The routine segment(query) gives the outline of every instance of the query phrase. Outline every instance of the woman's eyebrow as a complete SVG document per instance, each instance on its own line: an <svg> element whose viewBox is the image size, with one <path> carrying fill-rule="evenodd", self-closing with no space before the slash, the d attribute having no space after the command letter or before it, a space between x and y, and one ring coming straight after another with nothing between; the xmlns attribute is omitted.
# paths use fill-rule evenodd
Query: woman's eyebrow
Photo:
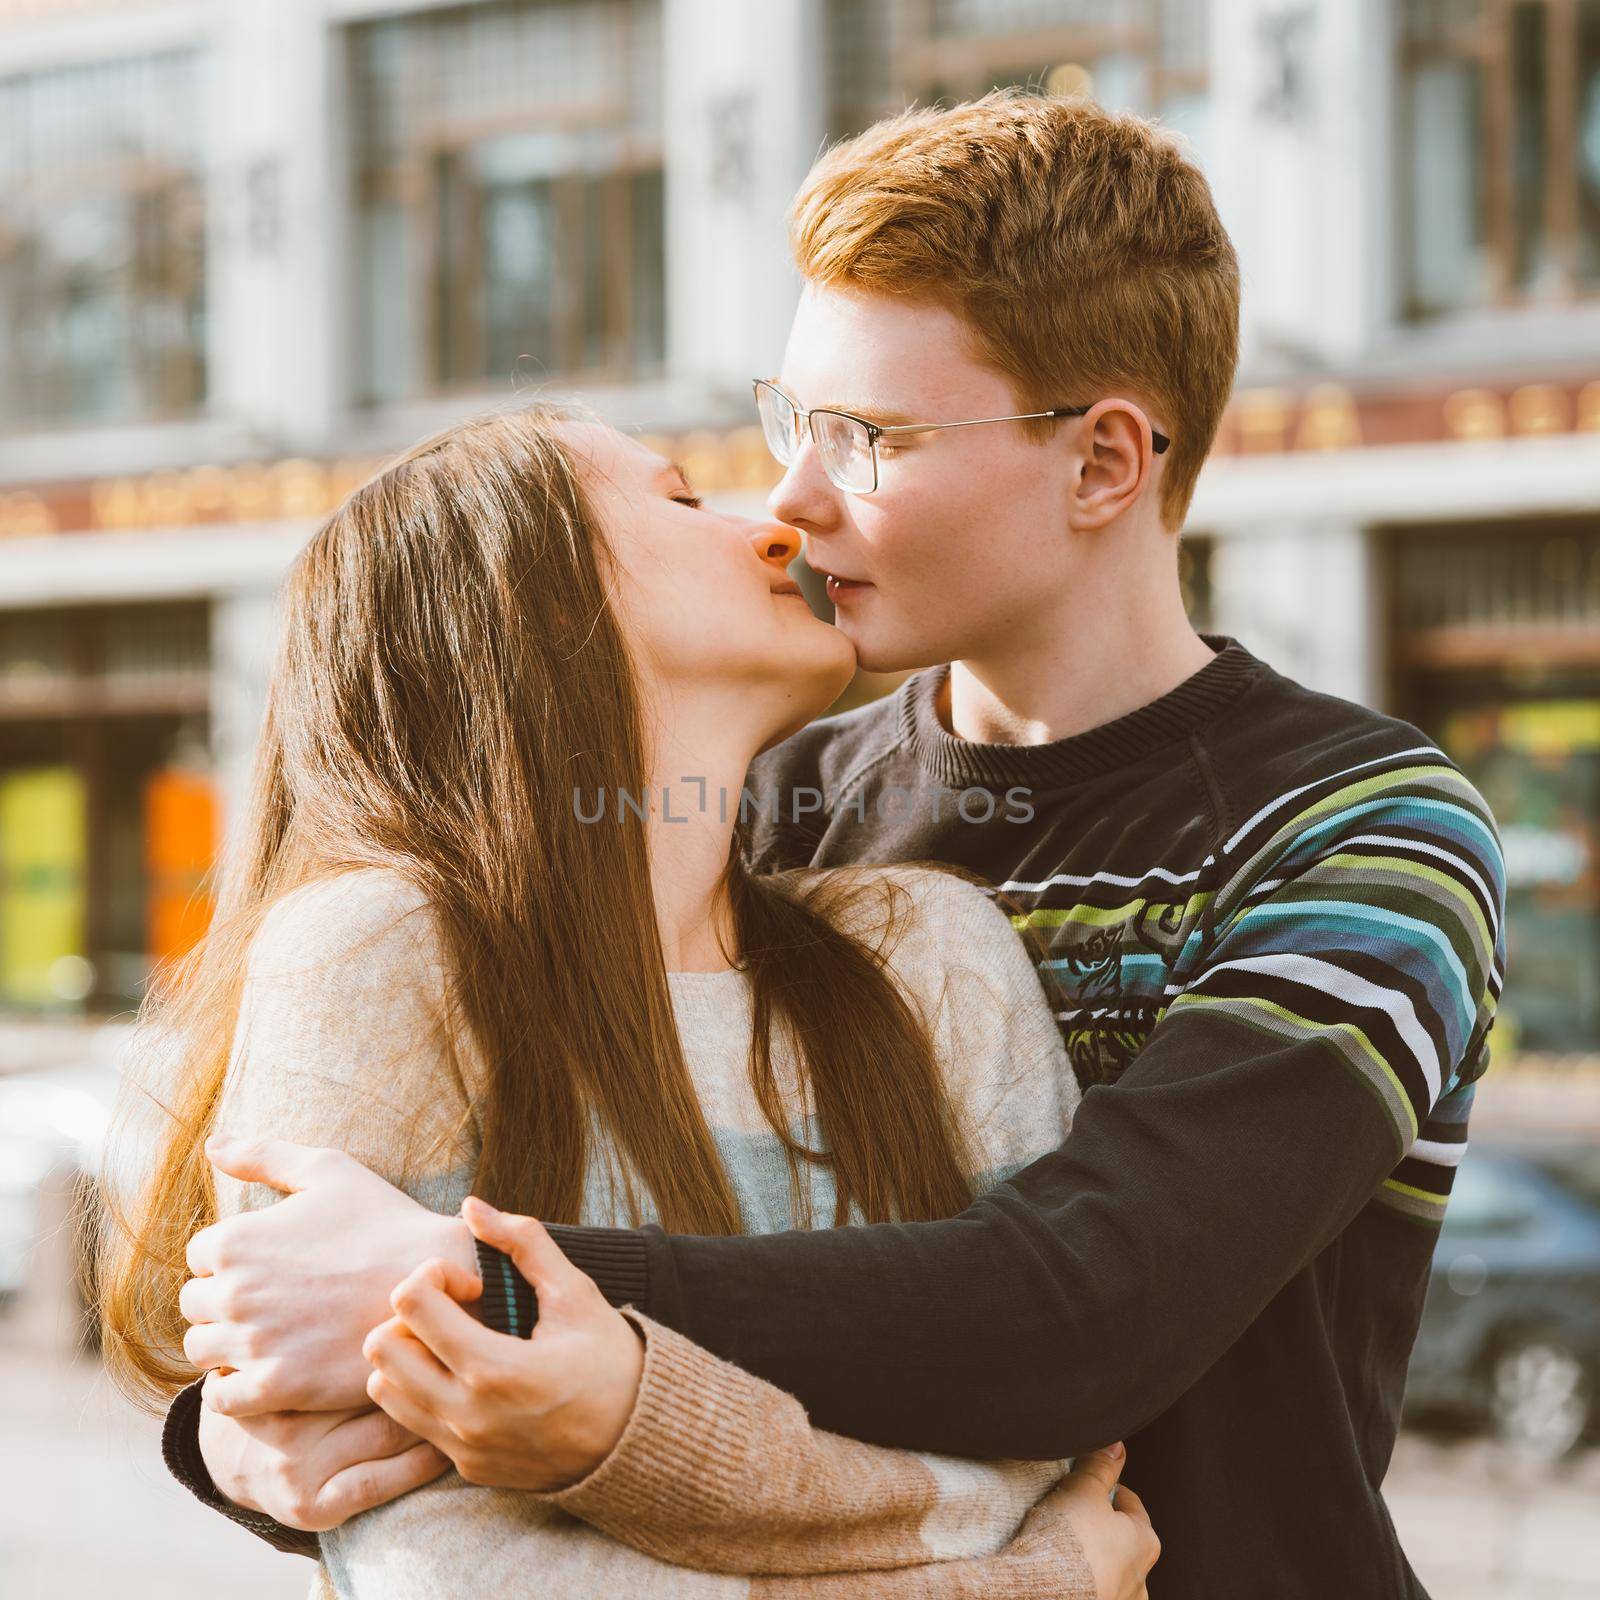
<svg viewBox="0 0 1600 1600"><path fill-rule="evenodd" d="M676 479L684 485L689 487L690 481L686 473L680 464L674 461L664 461L658 468L655 475L657 481L672 479Z"/></svg>

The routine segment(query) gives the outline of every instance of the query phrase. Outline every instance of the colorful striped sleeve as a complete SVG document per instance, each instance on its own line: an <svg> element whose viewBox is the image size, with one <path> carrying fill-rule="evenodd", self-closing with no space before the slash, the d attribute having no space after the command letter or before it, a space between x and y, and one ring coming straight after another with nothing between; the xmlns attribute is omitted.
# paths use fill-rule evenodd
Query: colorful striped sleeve
<svg viewBox="0 0 1600 1600"><path fill-rule="evenodd" d="M1227 1018L1281 1044L1312 1042L1349 1072L1377 1101L1394 1132L1398 1165L1378 1195L1384 1203L1423 1219L1440 1218L1462 1150L1473 1085L1486 1066L1488 1037L1503 982L1505 874L1499 836L1484 800L1438 750L1422 747L1359 765L1281 797L1234 832L1220 855L1220 885L1206 926L1196 934L1191 973L1176 973L1166 1017L1203 1013Z"/></svg>

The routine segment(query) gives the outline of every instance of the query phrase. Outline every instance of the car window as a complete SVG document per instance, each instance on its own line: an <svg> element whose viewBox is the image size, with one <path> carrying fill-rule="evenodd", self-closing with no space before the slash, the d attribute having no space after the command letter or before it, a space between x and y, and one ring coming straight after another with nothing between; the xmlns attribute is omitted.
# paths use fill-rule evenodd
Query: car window
<svg viewBox="0 0 1600 1600"><path fill-rule="evenodd" d="M1468 1158L1458 1170L1446 1212L1444 1227L1452 1236L1498 1234L1521 1231L1534 1222L1538 1208L1537 1195L1531 1185L1509 1168Z"/></svg>
<svg viewBox="0 0 1600 1600"><path fill-rule="evenodd" d="M1543 1152L1531 1157L1565 1192L1595 1208L1600 1210L1600 1147L1577 1147Z"/></svg>

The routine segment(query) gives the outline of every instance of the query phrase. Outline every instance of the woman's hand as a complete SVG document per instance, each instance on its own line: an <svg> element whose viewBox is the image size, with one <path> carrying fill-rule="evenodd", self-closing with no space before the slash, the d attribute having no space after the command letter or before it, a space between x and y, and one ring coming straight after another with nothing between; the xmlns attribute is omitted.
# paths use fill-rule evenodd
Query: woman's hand
<svg viewBox="0 0 1600 1600"><path fill-rule="evenodd" d="M538 1296L539 1318L530 1340L489 1331L461 1307L482 1294L481 1281L451 1260L430 1260L414 1271L393 1291L394 1316L369 1333L362 1352L374 1368L366 1393L395 1421L438 1447L468 1483L544 1491L568 1486L598 1467L620 1439L634 1406L643 1370L643 1344L635 1330L605 1299L593 1281L571 1264L537 1221L499 1213L481 1201L469 1198L461 1212L476 1237L507 1252Z"/></svg>
<svg viewBox="0 0 1600 1600"><path fill-rule="evenodd" d="M1020 1565L1035 1565L1046 1574L1074 1568L1073 1540L1081 1548L1094 1576L1097 1600L1147 1600L1146 1578L1160 1555L1160 1544L1140 1497L1118 1481L1126 1461L1125 1447L1119 1443L1076 1458L1073 1471L1032 1509L1004 1555Z"/></svg>
<svg viewBox="0 0 1600 1600"><path fill-rule="evenodd" d="M448 1472L450 1463L440 1452L372 1406L341 1412L275 1413L234 1420L210 1408L208 1395L216 1379L207 1378L198 1429L201 1454L215 1487L224 1497L247 1509L264 1512L286 1526L318 1534L336 1527L357 1514L394 1499Z"/></svg>

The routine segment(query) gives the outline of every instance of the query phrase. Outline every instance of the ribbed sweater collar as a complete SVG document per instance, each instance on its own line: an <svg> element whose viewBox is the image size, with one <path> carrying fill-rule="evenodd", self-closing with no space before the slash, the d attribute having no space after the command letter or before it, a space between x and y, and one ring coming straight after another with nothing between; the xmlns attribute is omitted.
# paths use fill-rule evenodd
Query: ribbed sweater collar
<svg viewBox="0 0 1600 1600"><path fill-rule="evenodd" d="M1051 788L1086 781L1130 764L1182 738L1211 719L1240 693L1264 665L1234 640L1220 635L1201 635L1215 653L1213 660L1161 698L1109 723L1057 741L1030 746L976 743L954 736L941 724L936 707L951 669L948 664L918 672L897 690L897 723L901 739L923 769L945 786L963 786Z"/></svg>

